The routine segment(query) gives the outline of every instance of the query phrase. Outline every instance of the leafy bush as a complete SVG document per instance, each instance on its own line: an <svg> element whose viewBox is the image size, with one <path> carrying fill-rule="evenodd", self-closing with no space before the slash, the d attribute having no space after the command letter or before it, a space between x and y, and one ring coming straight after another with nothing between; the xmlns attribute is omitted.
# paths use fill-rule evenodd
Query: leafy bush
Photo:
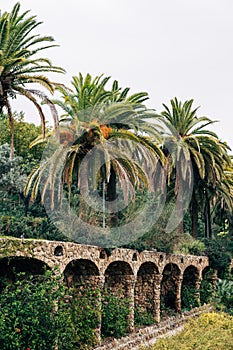
<svg viewBox="0 0 233 350"><path fill-rule="evenodd" d="M19 239L22 235L26 238L44 239L55 240L60 240L67 241L68 239L58 230L47 216L41 217L35 217L31 215L19 215L20 213L18 211L17 215L4 215L0 216L0 235L18 237Z"/></svg>
<svg viewBox="0 0 233 350"><path fill-rule="evenodd" d="M233 281L229 280L223 280L219 279L217 282L214 298L214 302L216 309L221 310L230 314L233 315Z"/></svg>
<svg viewBox="0 0 233 350"><path fill-rule="evenodd" d="M201 283L200 290L200 301L201 305L210 303L212 301L213 297L214 289L213 282L207 279L203 279Z"/></svg>
<svg viewBox="0 0 233 350"><path fill-rule="evenodd" d="M209 258L210 267L218 270L218 276L222 279L227 272L228 272L230 263L231 261L231 255L229 251L229 246L230 242L227 237L223 236L217 236L210 240L206 240L205 243L206 247L205 252L206 254Z"/></svg>
<svg viewBox="0 0 233 350"><path fill-rule="evenodd" d="M181 293L182 307L183 309L190 310L193 308L200 306L199 303L197 296L197 292L194 286L190 285L184 285L183 284Z"/></svg>
<svg viewBox="0 0 233 350"><path fill-rule="evenodd" d="M32 276L25 280L25 276L20 274L17 281L13 284L7 284L3 290L0 297L0 348L3 350L22 349L31 348L29 349L45 350L43 349L53 350L56 343L57 328L59 328L59 323L58 314L55 312L56 308L56 301L60 296L59 290L55 289L56 285L56 281L51 278L49 273L42 280L42 277L38 278Z"/></svg>
<svg viewBox="0 0 233 350"><path fill-rule="evenodd" d="M135 326L147 326L152 325L156 323L153 315L152 311L148 311L139 307L135 307L134 316L134 320Z"/></svg>
<svg viewBox="0 0 233 350"><path fill-rule="evenodd" d="M126 335L128 331L129 326L130 300L125 298L120 298L109 291L106 290L103 295L102 304L102 334L104 337L113 336L118 338Z"/></svg>
<svg viewBox="0 0 233 350"><path fill-rule="evenodd" d="M205 249L205 247L204 243L198 240L195 240L190 234L186 233L184 233L179 242L174 248L174 253L177 254L185 254L198 255L202 255Z"/></svg>
<svg viewBox="0 0 233 350"><path fill-rule="evenodd" d="M231 350L233 347L233 339L232 335L233 323L233 317L226 314L210 313L206 313L208 314L203 314L197 319L190 320L185 326L183 330L177 335L173 337L169 337L157 340L156 344L148 348L148 350L186 350L190 349L201 350L218 350L222 349L227 350Z"/></svg>
<svg viewBox="0 0 233 350"><path fill-rule="evenodd" d="M99 324L99 313L95 303L96 303L98 293L87 291L83 294L78 296L74 294L74 290L69 290L61 283L60 276L56 277L50 272L46 272L44 276L27 276L23 274L16 275L17 279L14 284L7 283L0 294L0 346L1 350L31 349L36 350L54 350L57 345L59 350L88 349L92 349L96 342L96 329Z"/></svg>

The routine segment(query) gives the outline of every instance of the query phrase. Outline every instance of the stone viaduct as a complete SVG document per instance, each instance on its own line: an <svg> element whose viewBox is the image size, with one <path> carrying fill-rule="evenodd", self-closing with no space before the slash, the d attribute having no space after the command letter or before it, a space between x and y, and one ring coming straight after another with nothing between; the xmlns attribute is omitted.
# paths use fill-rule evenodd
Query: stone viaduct
<svg viewBox="0 0 233 350"><path fill-rule="evenodd" d="M160 322L160 308L162 299L165 307L170 308L179 313L182 307L182 288L190 285L194 287L196 299L200 297L199 289L203 278L208 275L209 265L208 258L204 256L178 255L169 254L152 251L144 251L140 253L130 249L116 248L110 253L103 248L66 242L10 238L0 238L0 277L10 277L14 269L21 272L26 271L33 274L43 274L46 266L51 269L57 267L57 271L64 276L65 283L69 286L75 285L97 287L101 289L106 288L120 297L124 296L131 300L131 314L129 318L129 330L134 330L134 309L137 308L145 312L152 312L155 321Z"/></svg>

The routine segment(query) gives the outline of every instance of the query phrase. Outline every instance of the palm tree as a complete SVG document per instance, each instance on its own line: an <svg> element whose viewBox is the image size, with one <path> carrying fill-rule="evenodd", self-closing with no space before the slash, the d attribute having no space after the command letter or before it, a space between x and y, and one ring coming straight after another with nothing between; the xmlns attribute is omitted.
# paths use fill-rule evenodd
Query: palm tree
<svg viewBox="0 0 233 350"><path fill-rule="evenodd" d="M38 27L41 23L36 21L36 16L27 17L28 11L20 14L20 4L16 3L11 12L0 13L0 114L3 108L6 108L8 115L12 133L11 148L11 156L13 156L14 142L14 120L10 100L15 98L20 94L32 102L38 111L41 119L43 137L45 134L45 117L37 98L38 97L48 103L52 110L55 121L55 125L57 129L57 117L53 107L46 95L42 92L34 89L26 88L31 84L38 84L44 87L49 93L53 93L54 87L50 80L43 74L49 72L64 73L63 69L59 67L53 66L50 60L46 58L41 58L36 55L41 51L58 45L49 44L55 40L50 36L42 36L32 33L34 29Z"/></svg>
<svg viewBox="0 0 233 350"><path fill-rule="evenodd" d="M200 117L197 116L197 108L192 109L193 104L193 100L186 101L183 103L174 98L171 102L171 110L164 104L165 109L161 114L161 119L167 130L167 134L165 138L165 144L169 145L169 150L166 150L170 158L175 157L176 161L176 179L175 194L179 193L182 201L182 181L184 183L184 179L189 179L190 175L187 171L189 170L188 164L192 164L193 184L191 203L192 233L194 237L197 237L198 208L200 204L198 199L202 198L206 205L206 225L209 225L209 200L208 187L211 185L215 190L217 184L221 184L224 176L224 169L232 163L228 154L227 155L228 146L220 141L217 134L205 128L215 122L204 116ZM183 210L181 217L185 214ZM181 190L177 191L180 186Z"/></svg>
<svg viewBox="0 0 233 350"><path fill-rule="evenodd" d="M117 195L116 190L116 183L119 178L124 199L127 203L129 196L134 199L134 190L140 188L152 188L151 179L158 160L163 164L164 156L158 144L159 137L158 124L147 121L156 116L154 111L147 110L142 103L148 98L147 93L139 93L128 96L129 89L121 89L115 80L109 90L106 86L110 78L99 76L92 78L89 74L84 78L80 73L78 77L74 77L72 83L74 90L59 86L56 88L62 93L62 100L52 101L63 109L65 113L60 123L61 144L30 176L25 193L28 194L31 188L32 197L36 197L38 190L38 183L42 181L45 171L51 175L44 181L41 195L43 203L47 191L51 189L51 202L52 208L56 200L54 191L56 178L62 176L62 183L67 184L69 191L72 185L76 182L81 193L85 197L90 191L99 189L102 193L104 206L107 198L107 205L112 208L113 215L110 220L110 225L116 225L117 216L113 207ZM63 186L60 185L58 198L62 198ZM57 164L63 163L63 171ZM106 222L103 216L103 227Z"/></svg>

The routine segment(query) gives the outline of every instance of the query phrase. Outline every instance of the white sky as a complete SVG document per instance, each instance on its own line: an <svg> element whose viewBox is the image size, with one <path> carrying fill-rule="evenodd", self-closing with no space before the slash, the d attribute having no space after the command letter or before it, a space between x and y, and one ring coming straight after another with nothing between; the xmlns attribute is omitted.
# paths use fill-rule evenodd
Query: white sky
<svg viewBox="0 0 233 350"><path fill-rule="evenodd" d="M169 100L175 96L182 100L194 98L195 106L200 106L199 115L205 115L220 122L216 125L215 130L223 141L227 141L233 150L233 110L232 106L233 90L233 0L72 0L21 0L22 10L31 9L31 14L35 14L43 23L39 28L39 33L53 36L60 47L44 51L44 55L52 59L54 64L64 67L67 71L66 76L54 76L54 80L58 80L69 85L72 76L79 73L95 75L103 73L117 79L122 87L128 86L132 88L132 92L145 91L149 92L150 99L147 105L161 112L163 103L169 104ZM16 107L25 110L28 119L38 122L39 118L36 111L25 100ZM4 11L11 10L15 2L11 0L0 0L0 8Z"/></svg>

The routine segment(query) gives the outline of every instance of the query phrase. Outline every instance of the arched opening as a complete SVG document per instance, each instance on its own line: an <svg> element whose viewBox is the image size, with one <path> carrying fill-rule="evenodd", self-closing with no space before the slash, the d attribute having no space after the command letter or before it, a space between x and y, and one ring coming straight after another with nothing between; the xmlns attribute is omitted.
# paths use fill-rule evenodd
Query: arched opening
<svg viewBox="0 0 233 350"><path fill-rule="evenodd" d="M134 253L132 257L132 261L137 261L137 253Z"/></svg>
<svg viewBox="0 0 233 350"><path fill-rule="evenodd" d="M106 259L107 258L107 254L105 250L106 249L101 249L100 254L99 255L100 259Z"/></svg>
<svg viewBox="0 0 233 350"><path fill-rule="evenodd" d="M181 305L183 309L185 309L189 310L195 307L198 307L200 303L199 302L199 293L198 286L199 276L198 269L194 266L191 265L186 268L184 272L183 277L181 292Z"/></svg>
<svg viewBox="0 0 233 350"><path fill-rule="evenodd" d="M211 301L214 290L213 277L213 270L208 266L204 268L202 272L202 279L200 289L200 301L201 305L206 304L207 304Z"/></svg>
<svg viewBox="0 0 233 350"><path fill-rule="evenodd" d="M101 310L100 280L100 276L98 268L93 262L87 259L78 259L70 262L66 267L64 271L64 279L67 290L67 310L73 326L76 330L77 338L81 338L82 342L88 341L90 334L95 334L95 342L100 338ZM84 335L81 325L88 325L89 330L86 335L85 341L83 337ZM74 348L79 348L79 343L74 344Z"/></svg>
<svg viewBox="0 0 233 350"><path fill-rule="evenodd" d="M73 287L78 290L85 288L97 289L99 286L99 271L96 265L92 261L85 259L77 259L79 260L74 260L69 263L66 267L64 273L65 282L68 287Z"/></svg>
<svg viewBox="0 0 233 350"><path fill-rule="evenodd" d="M134 324L133 297L134 299L134 277L133 272L129 264L125 262L121 261L116 261L111 263L108 267L105 272L105 281L102 299L102 336L112 336L119 337L125 335L129 331L133 330Z"/></svg>
<svg viewBox="0 0 233 350"><path fill-rule="evenodd" d="M149 325L155 323L155 319L157 321L160 313L160 275L157 267L154 263L150 262L146 262L141 265L137 274L137 278L135 286L134 296L135 308L135 325Z"/></svg>
<svg viewBox="0 0 233 350"><path fill-rule="evenodd" d="M161 296L160 300L161 317L165 317L169 316L175 312L181 311L180 310L180 275L181 273L179 268L176 264L170 263L165 266L165 267L163 271L163 275L161 283Z"/></svg>
<svg viewBox="0 0 233 350"><path fill-rule="evenodd" d="M18 279L26 279L30 276L34 276L36 277L43 276L46 270L50 270L47 264L40 260L34 258L20 257L9 257L0 259L0 292L7 283L14 283Z"/></svg>
<svg viewBox="0 0 233 350"><path fill-rule="evenodd" d="M63 256L64 252L63 254L63 247L61 246L57 246L54 251L54 255L57 256L61 256L59 257Z"/></svg>

